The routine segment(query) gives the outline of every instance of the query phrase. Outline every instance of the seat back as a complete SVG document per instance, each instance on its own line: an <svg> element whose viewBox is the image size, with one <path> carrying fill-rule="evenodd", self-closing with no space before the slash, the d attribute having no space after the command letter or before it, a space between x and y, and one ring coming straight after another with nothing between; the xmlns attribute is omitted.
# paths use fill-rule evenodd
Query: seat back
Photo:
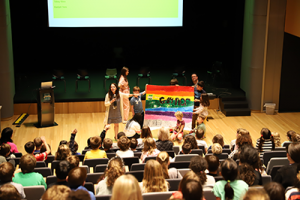
<svg viewBox="0 0 300 200"><path fill-rule="evenodd" d="M89 166L86 165L82 165L78 167L80 167L85 168L87 172L87 173L91 173L90 172Z"/></svg>
<svg viewBox="0 0 300 200"><path fill-rule="evenodd" d="M166 179L166 180L169 184L170 186L169 191L178 191L179 184L181 180L182 179Z"/></svg>
<svg viewBox="0 0 300 200"><path fill-rule="evenodd" d="M192 169L188 168L185 168L187 169L178 169L178 170L182 177L188 172Z"/></svg>
<svg viewBox="0 0 300 200"><path fill-rule="evenodd" d="M94 188L94 184L91 182L85 182L85 183L84 187L89 191L93 192L95 194Z"/></svg>
<svg viewBox="0 0 300 200"><path fill-rule="evenodd" d="M176 155L178 155L179 151L180 151L180 147L178 146L173 146L173 150Z"/></svg>
<svg viewBox="0 0 300 200"><path fill-rule="evenodd" d="M203 188L203 195L206 200L216 200L216 197L212 191L213 189L208 187L204 187L206 188Z"/></svg>
<svg viewBox="0 0 300 200"><path fill-rule="evenodd" d="M168 153L169 157L170 157L174 158L175 156L175 154L173 150L167 150L166 152Z"/></svg>
<svg viewBox="0 0 300 200"><path fill-rule="evenodd" d="M289 164L289 160L288 160L286 156L286 158L282 157L283 158L271 158L269 162L268 163L266 171L267 174L270 174L272 167L276 165L287 165Z"/></svg>
<svg viewBox="0 0 300 200"><path fill-rule="evenodd" d="M198 148L202 150L204 153L205 151L205 146L203 145L198 145Z"/></svg>
<svg viewBox="0 0 300 200"><path fill-rule="evenodd" d="M135 171L144 170L145 164L146 163L133 163L131 166L130 171Z"/></svg>
<svg viewBox="0 0 300 200"><path fill-rule="evenodd" d="M84 159L84 157L86 155L76 155L79 159L82 163Z"/></svg>
<svg viewBox="0 0 300 200"><path fill-rule="evenodd" d="M51 176L47 176L46 181L47 185L57 182L57 177L53 175L49 175Z"/></svg>
<svg viewBox="0 0 300 200"><path fill-rule="evenodd" d="M14 157L22 157L22 153L20 152L16 153L12 153L16 156Z"/></svg>
<svg viewBox="0 0 300 200"><path fill-rule="evenodd" d="M286 147L275 147L273 151L286 151Z"/></svg>
<svg viewBox="0 0 300 200"><path fill-rule="evenodd" d="M92 150L90 149L84 149L86 150L82 150L82 155L85 155L86 152Z"/></svg>
<svg viewBox="0 0 300 200"><path fill-rule="evenodd" d="M223 161L223 159L227 159L228 157L228 153L216 154L208 153L204 156L214 155L218 157L220 161L221 158Z"/></svg>
<svg viewBox="0 0 300 200"><path fill-rule="evenodd" d="M87 159L83 161L83 165L88 165L90 167L94 168L94 172L95 170L95 166L99 164L106 164L108 163L108 159L106 158L100 158L98 159Z"/></svg>
<svg viewBox="0 0 300 200"><path fill-rule="evenodd" d="M191 159L192 158L200 155L196 154L185 154L183 155L177 155L175 158L175 162L182 161L190 161Z"/></svg>
<svg viewBox="0 0 300 200"><path fill-rule="evenodd" d="M37 161L36 163L36 167L34 168L46 167L46 163L43 161Z"/></svg>
<svg viewBox="0 0 300 200"><path fill-rule="evenodd" d="M60 160L54 160L51 164L51 168L52 174L54 174L54 170L58 164L59 164Z"/></svg>
<svg viewBox="0 0 300 200"><path fill-rule="evenodd" d="M179 161L175 162L171 162L169 166L169 168L172 168L173 167L177 169L189 168L190 162L191 161Z"/></svg>
<svg viewBox="0 0 300 200"><path fill-rule="evenodd" d="M107 158L110 159L116 156L116 153L107 153Z"/></svg>
<svg viewBox="0 0 300 200"><path fill-rule="evenodd" d="M203 156L203 152L205 152L201 149L192 149L191 154L197 154L201 156Z"/></svg>
<svg viewBox="0 0 300 200"><path fill-rule="evenodd" d="M134 157L136 157L140 158L142 154L142 152L134 152Z"/></svg>
<svg viewBox="0 0 300 200"><path fill-rule="evenodd" d="M223 148L222 153L225 153L230 154L231 152L231 150L229 149L224 149ZM207 153L211 154L212 153L212 149L209 149Z"/></svg>
<svg viewBox="0 0 300 200"><path fill-rule="evenodd" d="M125 157L123 158L124 164L128 166L128 169L131 169L131 165L134 163L139 163L139 158L137 157Z"/></svg>
<svg viewBox="0 0 300 200"><path fill-rule="evenodd" d="M143 200L164 200L169 199L173 192L153 192L149 193L144 193L142 194L143 198Z"/></svg>
<svg viewBox="0 0 300 200"><path fill-rule="evenodd" d="M284 146L285 148L291 144L291 142L284 142L283 144L283 148Z"/></svg>
<svg viewBox="0 0 300 200"><path fill-rule="evenodd" d="M93 184L97 184L97 183L99 179L104 173L105 172L97 172L93 173L88 173L87 176L87 180L88 182L92 182Z"/></svg>
<svg viewBox="0 0 300 200"><path fill-rule="evenodd" d="M95 171L93 172L105 172L106 168L107 168L107 164L99 164L101 165L96 165L95 167Z"/></svg>
<svg viewBox="0 0 300 200"><path fill-rule="evenodd" d="M48 165L48 164L53 162L55 157L54 155L48 155L46 161L45 159L46 165L47 167Z"/></svg>
<svg viewBox="0 0 300 200"><path fill-rule="evenodd" d="M95 196L96 200L110 200L112 195L97 195Z"/></svg>
<svg viewBox="0 0 300 200"><path fill-rule="evenodd" d="M261 176L262 178L262 185L264 185L272 181L272 179L270 175L263 175Z"/></svg>
<svg viewBox="0 0 300 200"><path fill-rule="evenodd" d="M156 160L156 156L149 156L145 158L145 162L143 163L145 163L149 160L154 159L152 160Z"/></svg>
<svg viewBox="0 0 300 200"><path fill-rule="evenodd" d="M269 162L271 158L276 157L287 157L287 155L286 151L266 151L268 152L264 152L263 156L264 164L267 168L268 162Z"/></svg>
<svg viewBox="0 0 300 200"><path fill-rule="evenodd" d="M284 166L282 165L275 165L271 168L270 173L270 177L271 175L272 179L274 179L276 175L278 170L282 167Z"/></svg>
<svg viewBox="0 0 300 200"><path fill-rule="evenodd" d="M39 186L25 186L24 188L24 192L26 196L26 199L31 200L40 200L42 196L45 192L45 187L41 185L37 185Z"/></svg>
<svg viewBox="0 0 300 200"><path fill-rule="evenodd" d="M142 182L144 175L144 170L139 170L141 171L132 171L126 172L126 174L130 174L134 176L138 181L138 182Z"/></svg>
<svg viewBox="0 0 300 200"><path fill-rule="evenodd" d="M51 176L52 174L52 172L50 168L46 167L41 167L37 168L34 168L34 172L40 173L43 177Z"/></svg>
<svg viewBox="0 0 300 200"><path fill-rule="evenodd" d="M216 176L214 177L215 181L216 182L220 180L224 180L223 176Z"/></svg>

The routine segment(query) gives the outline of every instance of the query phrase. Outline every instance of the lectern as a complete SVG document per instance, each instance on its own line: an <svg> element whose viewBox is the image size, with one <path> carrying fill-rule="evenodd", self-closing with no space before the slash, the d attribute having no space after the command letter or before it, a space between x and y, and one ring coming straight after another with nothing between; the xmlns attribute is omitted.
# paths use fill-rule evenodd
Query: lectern
<svg viewBox="0 0 300 200"><path fill-rule="evenodd" d="M53 88L40 88L38 91L38 104L37 102L38 110L38 127L47 127L57 125L54 121L55 109L55 104L54 93Z"/></svg>

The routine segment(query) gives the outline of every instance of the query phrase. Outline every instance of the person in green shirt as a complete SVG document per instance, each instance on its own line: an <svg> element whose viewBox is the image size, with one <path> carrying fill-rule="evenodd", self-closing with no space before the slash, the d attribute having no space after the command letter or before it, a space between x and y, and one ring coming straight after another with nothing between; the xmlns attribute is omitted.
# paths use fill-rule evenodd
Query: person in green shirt
<svg viewBox="0 0 300 200"><path fill-rule="evenodd" d="M13 178L13 182L18 183L24 186L30 186L43 185L47 190L47 185L44 180L42 175L33 171L36 165L36 160L34 156L30 154L26 154L21 157L19 165L21 170L21 172L15 174Z"/></svg>

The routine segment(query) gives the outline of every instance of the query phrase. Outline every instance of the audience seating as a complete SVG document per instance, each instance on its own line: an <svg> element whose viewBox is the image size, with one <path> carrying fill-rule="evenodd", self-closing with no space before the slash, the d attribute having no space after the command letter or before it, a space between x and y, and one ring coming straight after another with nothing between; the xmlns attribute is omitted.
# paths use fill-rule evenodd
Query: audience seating
<svg viewBox="0 0 300 200"><path fill-rule="evenodd" d="M149 160L154 159L152 160L156 160L156 156L149 156L145 158L145 163Z"/></svg>
<svg viewBox="0 0 300 200"><path fill-rule="evenodd" d="M45 187L41 185L37 186L25 186L24 188L24 192L26 196L26 199L31 200L40 200L45 191Z"/></svg>
<svg viewBox="0 0 300 200"><path fill-rule="evenodd" d="M82 150L82 155L85 155L86 152L92 150L90 149L84 149L86 150Z"/></svg>
<svg viewBox="0 0 300 200"><path fill-rule="evenodd" d="M226 145L225 143L224 148L225 149L230 149L230 145Z"/></svg>
<svg viewBox="0 0 300 200"><path fill-rule="evenodd" d="M224 180L223 176L216 176L214 177L216 182L220 180Z"/></svg>
<svg viewBox="0 0 300 200"><path fill-rule="evenodd" d="M144 170L145 164L146 163L133 163L131 166L130 171L135 171Z"/></svg>
<svg viewBox="0 0 300 200"><path fill-rule="evenodd" d="M16 153L11 153L15 155L15 157L20 157L21 158L22 157L22 153L20 152Z"/></svg>
<svg viewBox="0 0 300 200"><path fill-rule="evenodd" d="M88 174L89 172L90 174L90 170L88 166L86 165L82 165L78 167L80 167L85 168Z"/></svg>
<svg viewBox="0 0 300 200"><path fill-rule="evenodd" d="M201 156L203 156L203 152L206 152L201 149L192 149L191 153L189 154L197 154Z"/></svg>
<svg viewBox="0 0 300 200"><path fill-rule="evenodd" d="M266 151L268 152L264 152L263 156L264 164L267 168L268 162L269 162L271 158L276 157L287 157L286 153L287 155L286 151Z"/></svg>
<svg viewBox="0 0 300 200"><path fill-rule="evenodd" d="M173 167L178 169L189 168L190 162L191 161L179 161L181 162L177 161L179 162L171 162L169 166L169 168L172 168Z"/></svg>
<svg viewBox="0 0 300 200"><path fill-rule="evenodd" d="M178 170L182 177L188 172L192 169L188 168L185 168L187 169L178 169Z"/></svg>
<svg viewBox="0 0 300 200"><path fill-rule="evenodd" d="M126 174L130 174L134 176L138 181L138 182L142 182L144 175L144 170L139 170L141 171L132 171L126 172Z"/></svg>
<svg viewBox="0 0 300 200"><path fill-rule="evenodd" d="M101 165L96 165L95 167L95 171L93 172L105 172L106 168L107 168L107 164L99 164Z"/></svg>
<svg viewBox="0 0 300 200"><path fill-rule="evenodd" d="M191 159L192 158L200 155L196 154L185 154L183 155L177 155L175 158L175 162L182 161L190 161Z"/></svg>
<svg viewBox="0 0 300 200"><path fill-rule="evenodd" d="M175 156L175 154L173 150L167 150L166 152L168 153L169 157L170 157L174 158Z"/></svg>
<svg viewBox="0 0 300 200"><path fill-rule="evenodd" d="M85 182L85 183L84 187L89 191L93 192L95 194L94 188L94 184L91 182Z"/></svg>
<svg viewBox="0 0 300 200"><path fill-rule="evenodd" d="M166 179L166 180L169 184L170 186L169 191L178 191L179 184L181 180L182 179Z"/></svg>
<svg viewBox="0 0 300 200"><path fill-rule="evenodd" d="M124 164L128 166L128 169L130 169L132 164L135 163L139 163L139 158L137 157L125 157L123 158Z"/></svg>
<svg viewBox="0 0 300 200"><path fill-rule="evenodd" d="M51 164L51 168L52 174L54 174L54 170L58 164L59 164L60 160L54 160Z"/></svg>
<svg viewBox="0 0 300 200"><path fill-rule="evenodd" d="M135 149L139 151L142 152L143 150L144 149L139 147Z"/></svg>
<svg viewBox="0 0 300 200"><path fill-rule="evenodd" d="M83 161L83 165L88 165L88 166L93 168L95 172L95 166L99 164L106 164L108 163L108 159L106 158L101 158L99 159L87 159Z"/></svg>
<svg viewBox="0 0 300 200"><path fill-rule="evenodd" d="M37 161L36 163L36 167L34 168L46 167L46 163L43 161Z"/></svg>
<svg viewBox="0 0 300 200"><path fill-rule="evenodd" d="M116 153L107 153L107 157L110 161L110 159L116 156Z"/></svg>
<svg viewBox="0 0 300 200"><path fill-rule="evenodd" d="M198 145L198 148L202 150L203 152L204 154L205 152L205 146L203 145Z"/></svg>
<svg viewBox="0 0 300 200"><path fill-rule="evenodd" d="M286 151L286 147L275 147L273 151Z"/></svg>
<svg viewBox="0 0 300 200"><path fill-rule="evenodd" d="M82 163L84 159L84 157L86 155L77 155L77 156Z"/></svg>
<svg viewBox="0 0 300 200"><path fill-rule="evenodd" d="M272 181L272 179L270 175L262 175L262 184L264 185Z"/></svg>
<svg viewBox="0 0 300 200"><path fill-rule="evenodd" d="M16 161L15 162L15 165L18 165L21 158L19 157L15 157L17 158L11 158L7 159L7 161L12 160Z"/></svg>
<svg viewBox="0 0 300 200"><path fill-rule="evenodd" d="M93 173L88 173L87 176L87 180L88 182L92 182L93 184L97 184L97 183L99 179L104 173L102 172L97 172Z"/></svg>
<svg viewBox="0 0 300 200"><path fill-rule="evenodd" d="M220 159L227 159L228 157L228 153L216 154L209 153L207 154L206 155L206 156L210 155L214 155L218 157Z"/></svg>
<svg viewBox="0 0 300 200"><path fill-rule="evenodd" d="M291 144L291 142L286 142L283 144L283 148L284 146L285 148Z"/></svg>
<svg viewBox="0 0 300 200"><path fill-rule="evenodd" d="M227 153L229 155L231 153L231 149L224 149L223 148L222 153ZM208 150L208 152L206 153L212 154L212 149Z"/></svg>
<svg viewBox="0 0 300 200"><path fill-rule="evenodd" d="M180 150L180 147L178 146L173 146L173 150L176 155L178 155Z"/></svg>
<svg viewBox="0 0 300 200"><path fill-rule="evenodd" d="M142 152L134 152L134 157L136 157L140 158L142 154Z"/></svg>
<svg viewBox="0 0 300 200"><path fill-rule="evenodd" d="M271 170L273 166L278 165L288 165L289 163L289 159L288 161L287 157L285 158L271 158L269 162L268 163L266 170L266 173L270 175Z"/></svg>
<svg viewBox="0 0 300 200"><path fill-rule="evenodd" d="M57 182L57 177L53 175L49 175L51 176L47 176L46 181L46 183L47 185Z"/></svg>
<svg viewBox="0 0 300 200"><path fill-rule="evenodd" d="M203 188L203 195L206 200L216 200L216 197L212 191L214 189L210 188L206 187L207 188Z"/></svg>
<svg viewBox="0 0 300 200"><path fill-rule="evenodd" d="M96 200L110 200L110 199L112 195L99 195L95 196Z"/></svg>
<svg viewBox="0 0 300 200"><path fill-rule="evenodd" d="M146 193L142 194L143 198L143 200L164 200L169 199L173 192L153 192L149 193Z"/></svg>
<svg viewBox="0 0 300 200"><path fill-rule="evenodd" d="M270 173L271 178L272 176L272 181L275 177L277 172L280 168L284 166L285 165L275 165L271 168Z"/></svg>
<svg viewBox="0 0 300 200"><path fill-rule="evenodd" d="M51 176L52 174L52 172L50 168L46 167L41 167L37 168L34 168L34 172L40 173L43 177Z"/></svg>
<svg viewBox="0 0 300 200"><path fill-rule="evenodd" d="M47 167L48 165L48 164L53 162L55 157L54 155L48 155L46 160L45 161Z"/></svg>

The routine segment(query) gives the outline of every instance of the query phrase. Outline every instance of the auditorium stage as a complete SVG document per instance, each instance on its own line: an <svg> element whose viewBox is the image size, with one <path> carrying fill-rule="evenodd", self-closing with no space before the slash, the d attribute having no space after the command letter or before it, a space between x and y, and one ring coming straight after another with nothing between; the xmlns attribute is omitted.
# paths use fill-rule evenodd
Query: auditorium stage
<svg viewBox="0 0 300 200"><path fill-rule="evenodd" d="M55 114L55 122L59 123L57 126L46 128L36 128L33 124L37 122L37 115L31 114L19 128L12 125L19 115L14 115L9 121L1 121L1 128L10 127L15 131L12 138L17 147L20 152L25 153L24 146L26 142L31 141L38 136L45 136L52 149L53 154L56 150L60 140L69 140L72 131L75 127L78 131L75 141L76 140L79 145L79 153L86 145L87 139L92 136L99 135L103 129L104 112L92 112L88 113L75 113ZM205 140L210 146L213 135L218 133L223 135L225 143L229 144L231 140L235 139L236 135L236 128L243 128L248 129L252 137L254 145L257 138L260 137L260 130L265 127L270 129L271 131L280 133L281 137L281 142L286 141L286 132L289 130L293 130L299 133L300 131L300 113L278 113L275 115L267 115L264 113L256 112L252 112L251 116L235 117L226 117L215 109L209 109L209 113L214 119L208 121L207 126L207 136ZM109 130L107 134L109 138L113 138L113 130ZM125 125L120 123L120 131L124 129ZM157 137L157 130L153 130L154 137ZM175 145L181 145L176 142Z"/></svg>

